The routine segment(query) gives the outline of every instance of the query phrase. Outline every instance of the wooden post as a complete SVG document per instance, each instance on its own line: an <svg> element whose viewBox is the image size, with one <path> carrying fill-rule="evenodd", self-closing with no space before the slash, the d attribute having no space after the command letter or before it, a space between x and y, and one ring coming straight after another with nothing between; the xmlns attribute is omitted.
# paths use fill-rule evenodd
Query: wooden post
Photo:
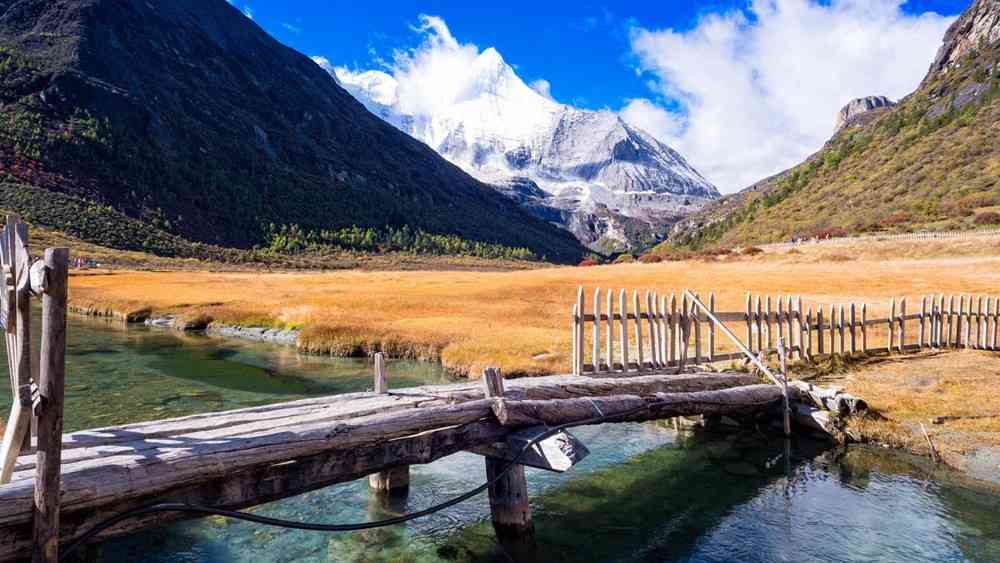
<svg viewBox="0 0 1000 563"><path fill-rule="evenodd" d="M577 301L578 321L579 330L577 332L577 347L578 353L576 358L577 364L574 371L575 375L582 375L585 355L584 344L585 339L583 318L585 313L585 301L584 290L581 285L578 289Z"/></svg>
<svg viewBox="0 0 1000 563"><path fill-rule="evenodd" d="M626 290L622 288L619 293L619 308L620 314L619 335L620 355L621 367L623 373L628 372L628 326L627 317Z"/></svg>
<svg viewBox="0 0 1000 563"><path fill-rule="evenodd" d="M753 338L752 321L753 317L752 308L752 300L751 293L747 291L745 311L746 329L746 334L747 348L753 352Z"/></svg>
<svg viewBox="0 0 1000 563"><path fill-rule="evenodd" d="M659 296L659 316L658 320L660 328L661 339L660 340L660 352L663 367L667 367L670 363L669 348L670 350L669 339L669 324L667 304L667 300L666 296Z"/></svg>
<svg viewBox="0 0 1000 563"><path fill-rule="evenodd" d="M670 299L670 306L668 324L670 331L670 336L668 342L668 357L671 364L676 363L678 356L677 349L678 341L677 328L678 324L677 319L677 310L676 293L672 293Z"/></svg>
<svg viewBox="0 0 1000 563"><path fill-rule="evenodd" d="M890 311L887 322L887 328L888 332L887 339L887 352L891 354L893 350L894 334L894 323L896 315L896 302L895 297L891 298Z"/></svg>
<svg viewBox="0 0 1000 563"><path fill-rule="evenodd" d="M502 476L498 478L501 472L507 465L508 461L486 457L485 461L488 481L498 480L489 487L489 497L492 521L496 533L499 538L523 540L534 536L534 528L530 511L526 479L523 465L515 464ZM487 398L501 399L505 393L503 380L500 370L496 368L487 368L483 376L484 390Z"/></svg>
<svg viewBox="0 0 1000 563"><path fill-rule="evenodd" d="M958 338L959 339L957 332L953 332L956 323L955 320L955 300L954 295L949 295L947 314L948 320L947 328L946 345L951 345L955 347L959 346Z"/></svg>
<svg viewBox="0 0 1000 563"><path fill-rule="evenodd" d="M601 341L600 337L601 311L600 288L596 288L594 295L594 321L592 339L593 337L592 348L592 352L594 371L595 374L601 372Z"/></svg>
<svg viewBox="0 0 1000 563"><path fill-rule="evenodd" d="M382 494L389 493L394 495L407 492L410 482L410 475L409 466L403 465L369 475L369 483L370 491L375 494ZM387 394L389 390L385 356L381 351L374 355L374 393Z"/></svg>
<svg viewBox="0 0 1000 563"><path fill-rule="evenodd" d="M700 312L692 302L691 311L691 316L694 327L694 344L695 352L694 356L696 364L702 362L701 327Z"/></svg>
<svg viewBox="0 0 1000 563"><path fill-rule="evenodd" d="M715 361L716 338L716 327L714 322L708 322L709 330L709 362L711 363ZM715 297L714 292L709 294L709 308L713 315L715 313Z"/></svg>
<svg viewBox="0 0 1000 563"><path fill-rule="evenodd" d="M653 369L657 369L661 365L659 353L659 333L657 319L656 295L647 290L646 296L649 336L650 334L651 365Z"/></svg>
<svg viewBox="0 0 1000 563"><path fill-rule="evenodd" d="M812 305L808 309L806 317L806 330L805 349L804 356L807 361L812 361L812 333L813 321L814 319Z"/></svg>
<svg viewBox="0 0 1000 563"><path fill-rule="evenodd" d="M905 296L900 299L900 310L898 332L898 352L903 353L905 348L906 336L906 298Z"/></svg>
<svg viewBox="0 0 1000 563"><path fill-rule="evenodd" d="M1000 349L1000 343L998 341L1000 330L1000 297L995 297L994 300L992 329L991 340L991 349L995 351Z"/></svg>
<svg viewBox="0 0 1000 563"><path fill-rule="evenodd" d="M968 315L966 308L966 295L961 295L959 301L959 306L956 324L956 343L957 347L961 347L964 341L965 348L970 348L971 324L971 298L969 301Z"/></svg>
<svg viewBox="0 0 1000 563"><path fill-rule="evenodd" d="M637 349L637 371L642 372L644 368L643 346L642 337L642 327L641 310L638 290L633 290L632 298L635 324L635 333Z"/></svg>
<svg viewBox="0 0 1000 563"><path fill-rule="evenodd" d="M69 252L68 248L50 248L45 251L46 289L42 299L42 330L38 392L39 397L36 409L38 434L34 503L32 557L33 563L55 563L58 559L61 449L63 429L63 409L65 369L66 329Z"/></svg>
<svg viewBox="0 0 1000 563"><path fill-rule="evenodd" d="M765 351L771 350L773 347L772 332L771 305L771 296L769 295L765 298L764 321L764 325L766 344Z"/></svg>
<svg viewBox="0 0 1000 563"><path fill-rule="evenodd" d="M783 415L783 427L785 438L791 437L791 427L790 420L791 412L788 391L788 380L786 360L786 346L783 337L779 335L777 342L780 369L782 376Z"/></svg>
<svg viewBox="0 0 1000 563"><path fill-rule="evenodd" d="M861 328L862 350L863 354L867 354L868 350L867 323L867 304L862 302L861 313Z"/></svg>
<svg viewBox="0 0 1000 563"><path fill-rule="evenodd" d="M926 329L927 301L926 296L922 296L921 301L921 309L919 315L919 321L920 325L919 328L918 349L922 349L925 345Z"/></svg>
<svg viewBox="0 0 1000 563"><path fill-rule="evenodd" d="M816 314L817 322L817 350L819 355L823 355L825 352L824 329L824 324L823 309L822 305L818 305Z"/></svg>
<svg viewBox="0 0 1000 563"><path fill-rule="evenodd" d="M839 329L839 335L840 351L841 355L846 355L846 348L845 313L845 309L843 303L839 307L839 321L838 325Z"/></svg>
<svg viewBox="0 0 1000 563"><path fill-rule="evenodd" d="M783 306L783 301L780 295L776 297L776 309L775 313L776 329L776 336L783 339L785 332L783 329L783 319L784 315ZM784 340L789 347L792 345L786 340Z"/></svg>
<svg viewBox="0 0 1000 563"><path fill-rule="evenodd" d="M613 372L614 357L613 354L613 343L614 339L613 326L613 291L609 288L606 292L606 309L607 313L606 334L606 346L607 372Z"/></svg>
<svg viewBox="0 0 1000 563"><path fill-rule="evenodd" d="M756 295L755 305L754 326L756 333L756 341L757 351L760 352L764 351L762 323L762 301L760 295Z"/></svg>
<svg viewBox="0 0 1000 563"><path fill-rule="evenodd" d="M571 373L578 376L577 367L579 363L577 359L581 352L578 347L579 337L578 339L578 334L581 329L579 321L579 314L580 312L577 304L574 304L572 311L572 332L571 355Z"/></svg>
<svg viewBox="0 0 1000 563"><path fill-rule="evenodd" d="M790 295L786 297L785 308L787 312L788 320L786 328L787 332L785 341L790 349L794 345L793 336L793 321L801 322L801 297L798 298L798 305L799 311L793 311L792 297Z"/></svg>
<svg viewBox="0 0 1000 563"><path fill-rule="evenodd" d="M686 290L682 296L681 305L679 310L681 339L678 365L680 371L685 367L688 356L688 351L690 332L691 328L690 321L690 307Z"/></svg>
<svg viewBox="0 0 1000 563"><path fill-rule="evenodd" d="M857 311L856 304L852 302L850 306L850 353L853 357L857 351L856 333L857 319Z"/></svg>
<svg viewBox="0 0 1000 563"><path fill-rule="evenodd" d="M836 355L836 336L837 332L836 327L836 310L834 305L830 304L828 309L829 313L829 340L830 354L831 356Z"/></svg>
<svg viewBox="0 0 1000 563"><path fill-rule="evenodd" d="M983 315L983 297L979 296L977 300L976 318L977 332L976 339L977 349L984 349L986 348L984 336L983 323L984 318ZM988 308L988 301L987 303L987 310Z"/></svg>

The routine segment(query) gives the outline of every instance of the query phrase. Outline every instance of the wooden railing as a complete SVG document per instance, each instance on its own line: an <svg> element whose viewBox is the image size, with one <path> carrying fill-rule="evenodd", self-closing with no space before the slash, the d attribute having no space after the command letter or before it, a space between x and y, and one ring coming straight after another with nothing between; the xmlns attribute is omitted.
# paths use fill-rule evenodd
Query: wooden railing
<svg viewBox="0 0 1000 563"><path fill-rule="evenodd" d="M839 245L873 241L911 241L934 240L958 240L975 239L987 237L1000 237L1000 228L991 228L966 231L944 231L936 232L890 233L816 239L805 239L794 242L784 242L758 245L763 249L780 249L812 244Z"/></svg>
<svg viewBox="0 0 1000 563"><path fill-rule="evenodd" d="M690 363L710 363L744 358L745 353L718 346L716 324L707 321L708 313L745 336L744 344L752 353L777 354L778 338L782 337L790 357L808 360L825 355L851 355L876 351L900 352L928 348L959 348L999 350L1000 297L927 295L921 299L919 312L907 313L907 298L891 298L887 317L871 319L869 303L803 304L801 297L747 295L743 312L716 311L716 295L709 292L703 313L683 294L663 294L653 291L594 289L592 302L587 302L585 289L580 287L572 316L573 337L572 354L573 373L632 373L680 367Z"/></svg>

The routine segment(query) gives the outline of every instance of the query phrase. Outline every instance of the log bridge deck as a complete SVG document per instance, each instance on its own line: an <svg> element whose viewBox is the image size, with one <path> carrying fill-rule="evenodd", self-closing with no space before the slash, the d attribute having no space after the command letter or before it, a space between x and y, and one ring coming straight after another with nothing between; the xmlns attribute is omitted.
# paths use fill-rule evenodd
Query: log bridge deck
<svg viewBox="0 0 1000 563"><path fill-rule="evenodd" d="M239 509L371 475L373 488L378 488L378 476L391 480L394 471L404 470L396 485L383 483L386 488L408 484L407 465L428 463L459 451L498 447L514 432L527 426L554 425L635 410L636 406L655 403L655 407L629 417L630 421L703 414L750 413L781 405L782 391L774 385L763 385L757 376L744 374L696 373L610 377L554 376L503 381L496 372L496 381L475 382L410 388L387 392L384 375L376 374L376 392L354 393L64 434L62 443L59 542L62 546L96 524L120 512L156 501L176 501ZM0 486L0 560L23 558L32 552L32 521L36 473L36 453L28 449L18 458L11 483ZM128 533L181 517L177 514L158 513L125 520L99 537ZM491 492L495 524L502 523L502 500ZM496 460L487 456L487 474Z"/></svg>

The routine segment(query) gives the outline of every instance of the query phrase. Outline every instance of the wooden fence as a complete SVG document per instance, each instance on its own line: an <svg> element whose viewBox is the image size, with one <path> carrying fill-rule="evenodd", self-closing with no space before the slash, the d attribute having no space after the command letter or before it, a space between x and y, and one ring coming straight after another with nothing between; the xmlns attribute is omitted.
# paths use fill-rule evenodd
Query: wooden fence
<svg viewBox="0 0 1000 563"><path fill-rule="evenodd" d="M868 303L803 304L801 297L748 295L742 312L716 311L715 293L709 293L706 303L709 311L737 334L744 334L746 348L766 356L777 352L778 340L781 336L790 357L811 360L819 356L865 354L875 351L899 352L929 348L961 348L999 351L1000 297L933 295L922 297L918 312L907 312L907 298L891 298L888 317L871 319ZM595 289L591 303L581 286L572 313L572 362L574 374L639 372L745 358L743 352L731 352L718 341L717 327L682 294L663 295L652 291Z"/></svg>
<svg viewBox="0 0 1000 563"><path fill-rule="evenodd" d="M759 245L762 249L780 249L812 244L838 245L872 241L911 241L934 240L959 240L995 237L1000 237L1000 228L991 228L968 231L913 232L913 233L878 234L842 237L835 237L820 239L805 239L795 242L785 242Z"/></svg>

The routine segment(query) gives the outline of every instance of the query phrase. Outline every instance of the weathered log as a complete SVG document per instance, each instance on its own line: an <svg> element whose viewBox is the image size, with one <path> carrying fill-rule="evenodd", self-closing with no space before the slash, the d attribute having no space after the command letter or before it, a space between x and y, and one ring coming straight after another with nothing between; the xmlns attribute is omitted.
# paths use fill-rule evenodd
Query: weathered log
<svg viewBox="0 0 1000 563"><path fill-rule="evenodd" d="M543 424L551 426L584 421L600 417L609 417L615 421L642 421L684 416L711 414L749 414L766 410L782 402L782 390L773 385L760 384L730 389L689 393L657 393L645 396L631 395L618 395L603 397L548 400L497 400L493 406L494 414L502 425L516 427Z"/></svg>
<svg viewBox="0 0 1000 563"><path fill-rule="evenodd" d="M234 509L244 508L292 496L338 483L353 481L371 473L402 464L426 464L460 451L472 445L483 445L500 440L511 431L489 420L427 432L388 442L346 450L337 449L283 463L260 465L246 469L223 472L195 485L182 485L154 494L119 499L90 510L61 512L61 543L65 544L104 520L124 511L155 502L167 500ZM29 519L18 524L0 526L0 561L18 560L31 552L31 524ZM191 517L184 514L164 512L131 518L96 536L94 542Z"/></svg>
<svg viewBox="0 0 1000 563"><path fill-rule="evenodd" d="M800 426L814 430L824 434L838 441L841 439L842 433L837 423L837 416L830 411L815 408L803 403L795 403L792 407L792 418L794 422Z"/></svg>
<svg viewBox="0 0 1000 563"><path fill-rule="evenodd" d="M836 387L823 388L803 381L790 381L789 386L799 397L799 399L810 404L814 407L831 411L841 416L860 413L868 410L868 406L865 401L846 392L842 388Z"/></svg>

